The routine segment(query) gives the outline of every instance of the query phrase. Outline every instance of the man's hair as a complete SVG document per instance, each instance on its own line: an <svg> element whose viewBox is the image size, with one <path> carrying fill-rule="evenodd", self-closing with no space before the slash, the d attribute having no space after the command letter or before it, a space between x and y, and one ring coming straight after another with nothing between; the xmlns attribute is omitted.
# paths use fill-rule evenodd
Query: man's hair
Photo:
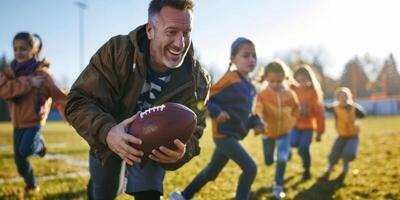
<svg viewBox="0 0 400 200"><path fill-rule="evenodd" d="M152 18L157 14L159 14L162 8L167 6L183 11L193 11L194 4L193 4L192 0L152 0L149 5L148 10L148 20L152 22Z"/></svg>

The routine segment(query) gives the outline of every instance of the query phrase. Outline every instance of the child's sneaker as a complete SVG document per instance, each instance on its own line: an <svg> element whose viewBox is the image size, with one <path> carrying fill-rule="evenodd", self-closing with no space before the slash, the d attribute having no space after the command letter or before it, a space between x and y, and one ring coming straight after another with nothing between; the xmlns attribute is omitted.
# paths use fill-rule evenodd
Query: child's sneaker
<svg viewBox="0 0 400 200"><path fill-rule="evenodd" d="M40 187L36 185L32 186L28 186L28 185L24 187L25 194L26 193L30 194L37 193L40 191Z"/></svg>
<svg viewBox="0 0 400 200"><path fill-rule="evenodd" d="M278 199L285 198L286 195L284 191L282 186L278 185L274 185L273 188L273 192L274 198Z"/></svg>
<svg viewBox="0 0 400 200"><path fill-rule="evenodd" d="M40 141L42 145L42 150L37 153L37 155L43 158L46 154L47 152L47 148L45 144L45 142L43 136L41 136L40 139Z"/></svg>
<svg viewBox="0 0 400 200"><path fill-rule="evenodd" d="M172 200L186 200L181 193L182 192L176 191L171 193L170 192L169 199Z"/></svg>

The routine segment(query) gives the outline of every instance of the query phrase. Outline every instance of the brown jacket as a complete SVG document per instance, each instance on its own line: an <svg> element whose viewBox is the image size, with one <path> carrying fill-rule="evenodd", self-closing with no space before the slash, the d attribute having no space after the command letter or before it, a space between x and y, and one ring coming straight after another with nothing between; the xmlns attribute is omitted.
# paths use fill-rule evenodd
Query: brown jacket
<svg viewBox="0 0 400 200"><path fill-rule="evenodd" d="M26 128L38 125L44 125L50 111L52 103L53 102L62 116L64 116L64 110L66 102L66 94L55 85L53 79L48 73L49 64L47 62L43 62L36 70L33 75L41 75L45 77L45 79L39 88L33 88L30 83L28 76L22 76L16 77L14 71L10 68L5 69L4 73L0 75L0 98L3 98L7 100L12 121L14 128ZM41 95L44 98L45 102L40 108L39 113L36 109Z"/></svg>
<svg viewBox="0 0 400 200"><path fill-rule="evenodd" d="M98 50L98 51L92 58L89 64L73 85L68 97L68 102L66 108L66 118L77 131L88 143L95 151L97 155L103 162L113 153L108 147L106 141L107 134L111 128L137 112L137 102L143 85L145 80L147 66L146 57L148 53L148 48L149 42L146 35L145 26L141 26L126 35L120 35L112 38ZM160 95L155 105L159 105L166 102L172 102L181 103L192 109L197 115L197 128L194 135L187 144L185 156L178 163L161 165L166 169L173 170L178 168L195 156L199 154L200 149L198 140L201 136L205 127L206 109L210 84L210 79L207 73L193 57L193 51L190 51L187 55L182 66L172 72L170 81Z"/></svg>

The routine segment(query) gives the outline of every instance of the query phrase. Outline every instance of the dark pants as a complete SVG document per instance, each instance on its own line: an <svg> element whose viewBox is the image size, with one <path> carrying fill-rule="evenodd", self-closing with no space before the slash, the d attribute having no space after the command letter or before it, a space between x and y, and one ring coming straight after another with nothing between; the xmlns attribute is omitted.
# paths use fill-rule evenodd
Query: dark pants
<svg viewBox="0 0 400 200"><path fill-rule="evenodd" d="M208 182L214 180L230 159L232 159L235 163L239 165L242 170L236 192L236 199L241 200L245 200L249 198L250 189L253 182L255 178L257 171L257 167L255 163L251 157L240 144L236 139L229 137L228 138L214 139L216 146L210 162L207 167L202 170L192 181L185 189L182 193L185 198L190 199Z"/></svg>
<svg viewBox="0 0 400 200"><path fill-rule="evenodd" d="M355 159L359 143L359 139L358 136L356 136L349 138L341 137L339 136L335 141L328 159L331 166L337 163L340 158L346 163L347 163Z"/></svg>
<svg viewBox="0 0 400 200"><path fill-rule="evenodd" d="M291 146L293 147L297 147L298 149L298 153L302 159L303 163L303 167L305 171L309 171L311 165L310 146L310 145L312 141L312 129L308 129L300 130L296 128L293 128L290 135L291 139Z"/></svg>
<svg viewBox="0 0 400 200"><path fill-rule="evenodd" d="M41 128L42 126L38 125L33 127L27 128L14 128L14 157L18 172L23 177L25 182L27 186L32 187L36 185L36 182L33 170L27 158L32 155L37 153L43 149L43 146L40 140Z"/></svg>
<svg viewBox="0 0 400 200"><path fill-rule="evenodd" d="M122 169L122 160L117 155L113 154L109 157L103 166L100 160L95 154L93 149L90 150L89 165L90 175L90 179L88 187L88 193L89 199L94 200L104 200L115 199L117 195L123 191L123 190L124 172Z"/></svg>
<svg viewBox="0 0 400 200"><path fill-rule="evenodd" d="M121 159L117 155L113 154L109 157L104 165L102 165L101 161L95 154L93 149L90 149L90 155L89 162L90 178L87 190L88 198L91 200L107 200L114 199L121 193L125 191L125 186L126 186L124 181L126 177L126 167L123 163ZM159 200L162 194L158 191L154 190L149 190L147 191L135 192L131 193L135 198L137 200Z"/></svg>
<svg viewBox="0 0 400 200"><path fill-rule="evenodd" d="M274 154L275 144L277 147L277 153L276 160L277 162L275 176L275 184L281 186L283 185L284 181L284 177L286 166L290 152L290 139L289 135L285 135L275 139L271 138L263 138L264 157L266 165L272 165L274 162Z"/></svg>

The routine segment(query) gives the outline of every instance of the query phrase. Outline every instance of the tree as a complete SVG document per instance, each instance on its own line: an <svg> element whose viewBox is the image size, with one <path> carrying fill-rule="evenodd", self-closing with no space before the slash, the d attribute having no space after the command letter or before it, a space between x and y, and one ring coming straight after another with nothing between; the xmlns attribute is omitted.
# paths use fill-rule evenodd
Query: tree
<svg viewBox="0 0 400 200"><path fill-rule="evenodd" d="M400 95L400 75L397 69L396 61L395 60L392 54L390 54L388 58L385 60L380 72L378 75L376 80L372 86L371 91L374 95L389 96L395 96Z"/></svg>
<svg viewBox="0 0 400 200"><path fill-rule="evenodd" d="M353 95L354 98L361 97L368 97L370 94L368 88L370 84L369 78L366 74L358 57L356 56L355 58L349 61L346 65L342 75L340 79L340 85L346 87L347 87L352 91Z"/></svg>
<svg viewBox="0 0 400 200"><path fill-rule="evenodd" d="M6 101L0 98L0 121L10 120L9 116L8 107ZM3 73L4 69L9 66L6 57L4 53L0 59L0 74Z"/></svg>
<svg viewBox="0 0 400 200"><path fill-rule="evenodd" d="M4 53L0 59L0 73L2 73L6 67L10 66L9 65L6 58L5 54Z"/></svg>
<svg viewBox="0 0 400 200"><path fill-rule="evenodd" d="M276 57L281 59L294 71L299 65L304 64L308 64L312 68L315 73L317 78L321 85L322 89L324 93L324 98L332 98L335 90L338 87L339 83L335 80L324 74L324 67L326 67L325 61L328 59L328 55L326 51L321 47L307 47L305 48L299 48L290 50L283 53L277 54L276 53Z"/></svg>

